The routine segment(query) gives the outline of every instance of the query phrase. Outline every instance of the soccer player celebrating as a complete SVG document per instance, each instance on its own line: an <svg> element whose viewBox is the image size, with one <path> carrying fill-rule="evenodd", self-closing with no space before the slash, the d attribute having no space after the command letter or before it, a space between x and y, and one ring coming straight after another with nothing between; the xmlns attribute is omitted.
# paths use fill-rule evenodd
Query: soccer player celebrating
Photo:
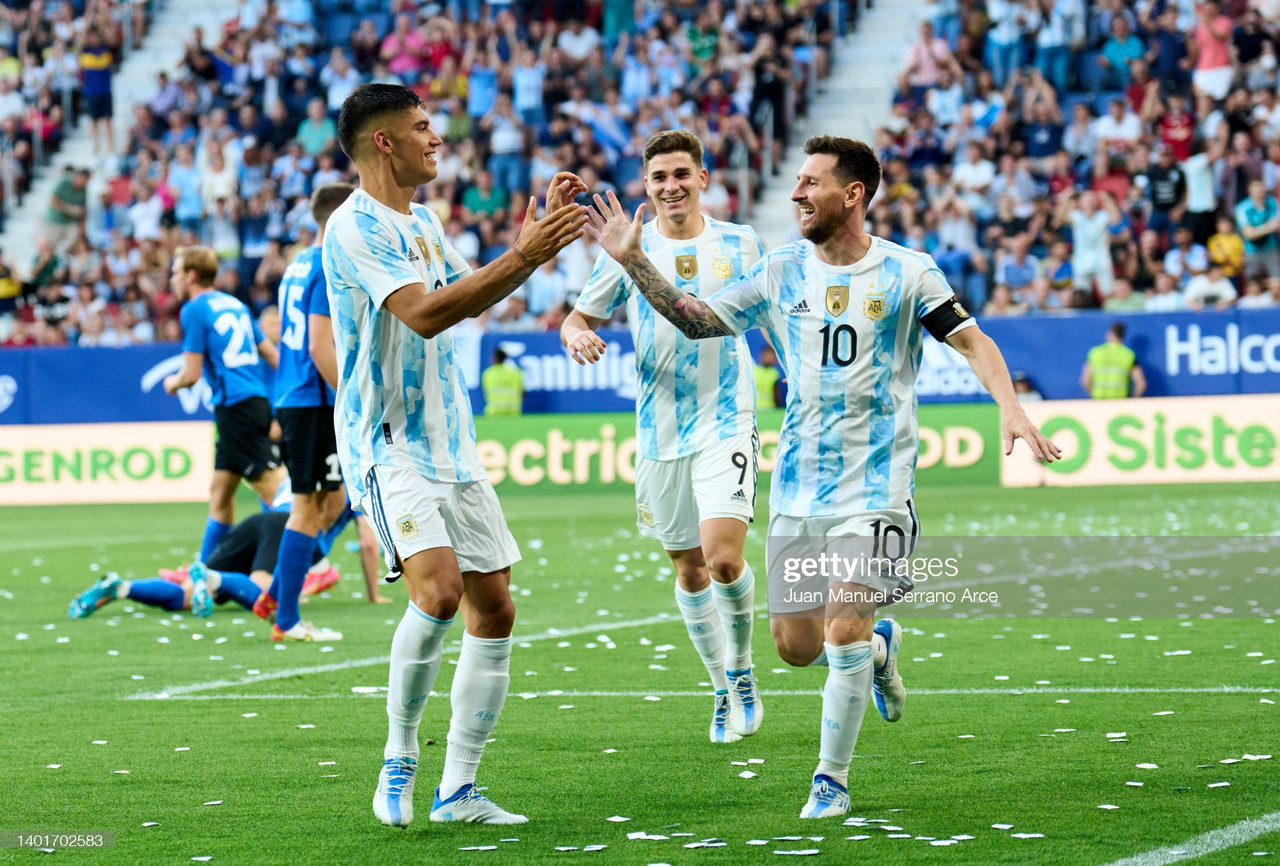
<svg viewBox="0 0 1280 866"><path fill-rule="evenodd" d="M507 696L514 606L509 592L510 568L521 557L476 451L468 394L449 328L510 295L541 265L583 233L584 209L571 200L586 188L574 174L557 174L547 195L547 217L536 220L536 201L531 198L513 248L475 273L447 242L438 216L412 201L418 186L436 178L435 150L442 144L418 95L399 85L367 84L356 88L343 103L338 123L338 142L357 167L361 186L329 218L323 249L339 370L335 417L342 472L381 537L392 579L404 576L411 601L392 641L388 703L389 731L373 809L383 823L405 827L413 818L412 796L419 754L418 729L423 709L440 667L444 638L460 606L466 626L451 690L452 715L443 772L430 820L510 824L528 820L494 805L475 785L476 770Z"/></svg>
<svg viewBox="0 0 1280 866"><path fill-rule="evenodd" d="M262 501L271 502L285 474L274 459L269 433L272 420L271 408L259 366L259 356L274 368L278 355L241 301L214 288L219 266L215 252L207 247L182 247L175 251L170 281L177 296L186 300L180 313L184 349L182 370L164 379L164 390L171 395L198 382L202 373L211 389L218 435L209 514L198 560L205 561L234 523L234 496L241 478L246 479Z"/></svg>
<svg viewBox="0 0 1280 866"><path fill-rule="evenodd" d="M641 207L631 219L612 196L607 204L597 196L589 230L657 310L690 338L724 338L757 326L766 330L779 355L790 385L771 492L770 547L781 538L823 540L852 536L917 536L918 526L912 501L918 434L914 388L924 330L962 353L999 407L1006 455L1020 437L1042 461L1060 455L1020 409L1002 355L955 298L932 259L864 232L865 213L881 179L880 163L865 143L824 135L805 142L806 159L791 197L799 209L802 239L769 252L741 278L704 300L671 284L645 254ZM905 692L895 666L902 631L891 619L874 623L877 593L893 598L912 584L880 571L847 587L853 606L820 605L797 617L771 604L772 630L781 658L799 667L825 659L829 669L823 696L819 762L801 818L841 815L849 811L848 771L868 699L874 690L878 709L890 722L901 715ZM884 638L883 658L875 658L872 640Z"/></svg>
<svg viewBox="0 0 1280 866"><path fill-rule="evenodd" d="M578 363L597 363L606 345L596 332L624 302L635 345L638 379L636 490L639 532L662 543L677 570L676 599L692 641L710 675L716 693L709 736L712 742L734 742L757 731L764 715L751 661L754 574L743 558L743 545L754 507L758 455L753 364L744 336L698 342L657 316L617 262L603 251L574 309L561 327L561 340ZM667 281L703 299L745 273L765 252L753 228L710 219L699 211L699 197L708 180L700 139L686 131L663 131L650 138L644 149L645 186L656 217L642 230L640 247Z"/></svg>
<svg viewBox="0 0 1280 866"><path fill-rule="evenodd" d="M275 405L285 444L285 459L294 495L292 509L282 539L271 588L257 602L254 612L265 619L276 613L270 637L274 641L340 641L341 633L313 625L301 619L299 600L319 534L345 506L334 424L334 394L317 367L324 366L334 377L335 358L321 250L326 224L331 214L356 190L350 184L334 183L318 187L311 198L311 214L317 225L316 243L296 257L285 270L279 288L279 308L284 324L280 338Z"/></svg>

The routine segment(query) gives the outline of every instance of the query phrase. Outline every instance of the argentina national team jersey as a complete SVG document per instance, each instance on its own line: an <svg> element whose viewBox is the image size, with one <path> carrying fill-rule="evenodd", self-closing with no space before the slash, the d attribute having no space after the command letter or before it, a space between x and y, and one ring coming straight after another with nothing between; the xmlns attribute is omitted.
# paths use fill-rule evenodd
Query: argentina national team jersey
<svg viewBox="0 0 1280 866"><path fill-rule="evenodd" d="M770 252L745 277L708 299L708 306L737 334L756 326L765 329L777 351L788 381L787 405L772 482L770 505L772 513L795 517L837 516L901 506L912 495L918 446L915 383L920 363L924 328L939 340L975 323L962 308L932 258L874 237L866 255L852 266L830 266L819 260L811 241L797 241Z"/></svg>
<svg viewBox="0 0 1280 866"><path fill-rule="evenodd" d="M752 358L743 337L691 341L654 310L616 261L602 252L576 305L584 315L606 319L624 302L635 349L638 378L637 423L638 453L645 458L666 461L688 456L723 440L751 430L755 419L755 391ZM744 274L763 254L763 246L752 228L704 217L706 226L698 237L685 241L668 239L658 232L656 219L647 223L642 230L642 249L660 273L680 290L705 298Z"/></svg>
<svg viewBox="0 0 1280 866"><path fill-rule="evenodd" d="M320 247L312 246L299 253L284 271L278 291L278 303L282 324L274 393L274 405L278 408L330 406L334 403L334 393L323 380L310 356L308 318L310 314L330 315Z"/></svg>
<svg viewBox="0 0 1280 866"><path fill-rule="evenodd" d="M477 455L467 387L454 354L452 337L448 330L429 340L419 336L384 307L388 296L403 286L421 282L433 291L472 273L464 258L445 242L439 218L423 205L411 204L412 214L403 214L381 204L359 189L330 216L323 243L323 260L335 335L339 380L335 406L335 423L340 461L356 502L366 495L365 478L374 465L403 467L440 482L470 482L487 477Z"/></svg>
<svg viewBox="0 0 1280 866"><path fill-rule="evenodd" d="M212 289L191 299L181 308L180 319L183 335L182 345L185 352L194 352L203 355L203 375L211 390L211 399L214 406L231 406L253 397L267 397L267 391L259 365L258 345L263 339L262 333L246 306L235 297Z"/></svg>

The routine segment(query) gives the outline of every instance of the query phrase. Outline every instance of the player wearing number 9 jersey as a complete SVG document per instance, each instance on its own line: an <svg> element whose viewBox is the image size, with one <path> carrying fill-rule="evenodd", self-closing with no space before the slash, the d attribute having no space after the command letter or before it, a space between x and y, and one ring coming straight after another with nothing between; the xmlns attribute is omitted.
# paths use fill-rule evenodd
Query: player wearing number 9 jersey
<svg viewBox="0 0 1280 866"><path fill-rule="evenodd" d="M708 671L715 693L709 734L712 742L729 743L758 731L764 712L753 671L751 651L755 577L743 554L744 539L754 515L758 460L753 363L743 336L700 341L686 337L654 311L615 260L602 252L584 289L561 329L562 342L578 362L595 363L606 348L594 330L605 324L618 306L625 304L634 343L638 379L636 489L638 530L663 544L676 570L676 600L690 637ZM644 147L644 182L656 218L643 228L642 248L668 280L700 297L707 297L746 272L765 252L753 228L706 218L699 210L700 191L708 183L700 140L685 130L667 130L651 136Z"/></svg>
<svg viewBox="0 0 1280 866"><path fill-rule="evenodd" d="M207 247L182 247L175 252L170 281L177 297L187 299L179 314L183 333L183 365L180 371L166 378L163 386L168 394L193 385L203 376L210 387L218 434L208 519L200 553L203 562L234 523L234 494L241 479L246 479L262 501L271 502L284 475L273 456L269 435L272 413L259 366L259 356L273 367L277 364L276 349L266 340L243 302L214 288L219 266L215 252Z"/></svg>
<svg viewBox="0 0 1280 866"><path fill-rule="evenodd" d="M770 564L788 562L788 573L815 565L832 540L852 536L903 537L883 555L899 557L909 552L908 538L919 532L911 502L918 439L915 386L925 329L963 354L1000 408L1006 454L1021 437L1042 460L1054 460L1059 452L1028 419L1018 404L1003 357L955 299L932 259L867 234L862 227L882 174L877 157L863 142L822 135L805 143L806 159L791 197L799 209L802 240L770 252L741 278L704 301L671 285L642 251L640 214L633 220L613 201L598 200L589 225L604 249L620 263L654 308L691 338L719 338L759 326L769 332L789 378L786 412L773 481L767 558ZM823 700L819 761L801 817L818 819L849 811L848 773L870 693L889 722L901 716L905 693L896 665L902 629L889 618L875 623L877 601L906 588L890 573L860 574L837 593L818 592L816 602L786 591L771 593L772 632L781 657L791 665L828 664ZM794 577L769 573L783 588Z"/></svg>

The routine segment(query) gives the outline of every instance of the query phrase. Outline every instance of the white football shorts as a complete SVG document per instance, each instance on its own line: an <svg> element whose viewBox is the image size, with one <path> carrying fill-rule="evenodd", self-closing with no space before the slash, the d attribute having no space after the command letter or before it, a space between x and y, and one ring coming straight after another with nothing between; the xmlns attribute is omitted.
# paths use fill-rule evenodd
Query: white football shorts
<svg viewBox="0 0 1280 866"><path fill-rule="evenodd" d="M378 534L389 570L387 580L395 580L402 572L399 563L424 550L442 547L453 548L461 572L491 573L508 567L522 559L518 547L507 525L495 491L488 480L469 482L442 482L430 480L407 468L390 466L376 466L367 474L367 493L360 506Z"/></svg>
<svg viewBox="0 0 1280 866"><path fill-rule="evenodd" d="M757 432L753 430L723 440L694 454L668 461L651 460L638 455L636 461L637 526L641 534L658 540L669 551L689 550L700 547L699 525L703 521L716 518L736 518L749 525L753 520L758 471L759 439Z"/></svg>

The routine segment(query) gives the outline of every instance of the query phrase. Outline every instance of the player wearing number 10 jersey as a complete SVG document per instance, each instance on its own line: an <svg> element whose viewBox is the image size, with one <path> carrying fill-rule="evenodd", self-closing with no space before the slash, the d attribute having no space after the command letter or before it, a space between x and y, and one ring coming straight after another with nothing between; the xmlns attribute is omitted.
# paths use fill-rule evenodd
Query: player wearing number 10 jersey
<svg viewBox="0 0 1280 866"><path fill-rule="evenodd" d="M772 483L768 559L771 564L797 553L796 562L812 567L831 541L845 537L900 535L902 543L877 556L902 557L919 528L911 502L918 441L915 386L924 330L962 353L999 406L1006 454L1021 437L1039 458L1052 461L1059 453L1021 411L1000 351L960 306L931 258L869 235L863 229L867 208L880 182L881 168L873 152L861 141L825 136L810 139L792 198L799 208L802 240L773 250L739 279L704 301L670 284L642 251L640 214L631 220L614 199L589 215L591 230L656 309L690 338L720 338L758 327L769 333L789 378L786 412ZM905 691L895 668L902 630L889 618L875 623L877 602L911 585L889 573L862 573L838 593L819 592L814 600L783 591L771 595L772 632L781 657L799 667L824 660L830 666L823 694L819 761L801 818L819 818L849 811L848 774L863 716L872 693L883 717L894 722L901 714ZM785 587L782 573L768 575Z"/></svg>
<svg viewBox="0 0 1280 866"><path fill-rule="evenodd" d="M180 247L174 254L171 280L176 296L187 299L179 314L183 333L183 365L180 371L164 379L164 389L170 394L198 383L202 373L211 390L218 435L209 513L199 559L205 560L234 523L234 495L241 478L246 479L262 501L271 502L284 475L273 456L269 435L272 413L259 366L259 356L274 368L278 360L275 348L265 338L241 300L213 288L219 268L215 252L207 247Z"/></svg>
<svg viewBox="0 0 1280 866"><path fill-rule="evenodd" d="M657 314L614 259L602 252L587 284L561 330L562 341L578 363L596 363L606 346L594 330L607 322L616 308L625 303L633 338L638 373L636 491L639 532L662 543L677 572L676 599L690 637L710 675L715 692L710 730L711 742L730 743L757 732L764 716L751 659L755 575L742 556L745 537L754 512L758 453L753 365L745 337L700 341L688 338ZM642 248L669 281L703 298L745 273L763 254L763 246L752 228L711 219L699 212L700 191L707 184L702 145L694 134L680 130L654 134L644 148L644 181L657 218L643 227Z"/></svg>

